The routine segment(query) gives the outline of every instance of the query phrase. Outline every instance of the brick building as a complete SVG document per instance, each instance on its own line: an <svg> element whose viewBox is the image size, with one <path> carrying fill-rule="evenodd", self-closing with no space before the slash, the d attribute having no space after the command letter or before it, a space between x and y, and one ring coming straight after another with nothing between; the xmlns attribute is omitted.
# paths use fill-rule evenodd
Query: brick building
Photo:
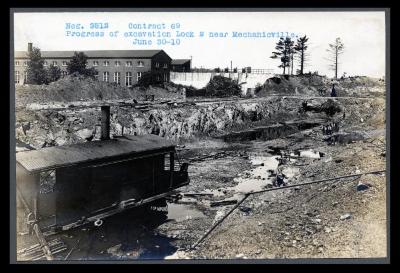
<svg viewBox="0 0 400 273"><path fill-rule="evenodd" d="M92 50L88 51L83 51L88 57L88 67L94 67L98 72L97 78L101 81L114 82L118 84L130 87L139 81L145 72L152 72L152 76L158 81L168 82L170 80L171 58L162 50ZM67 64L74 54L74 51L41 51L41 55L44 60L44 66L47 67L52 64L59 67L64 77L67 73ZM28 62L28 53L32 48L32 44L29 42L27 51L15 51L15 84L25 84L27 77L26 71Z"/></svg>

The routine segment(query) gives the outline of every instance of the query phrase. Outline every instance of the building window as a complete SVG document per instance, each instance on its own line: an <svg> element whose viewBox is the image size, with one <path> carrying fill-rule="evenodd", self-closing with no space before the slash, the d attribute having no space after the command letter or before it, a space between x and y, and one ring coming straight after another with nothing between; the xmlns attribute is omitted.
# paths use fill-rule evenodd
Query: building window
<svg viewBox="0 0 400 273"><path fill-rule="evenodd" d="M156 80L157 81L159 82L160 80L160 75L158 74L157 73Z"/></svg>
<svg viewBox="0 0 400 273"><path fill-rule="evenodd" d="M163 66L163 68L168 68L168 64L166 62Z"/></svg>
<svg viewBox="0 0 400 273"><path fill-rule="evenodd" d="M15 66L19 66L20 65L19 61L15 61Z"/></svg>
<svg viewBox="0 0 400 273"><path fill-rule="evenodd" d="M144 62L142 61L138 61L137 63L137 67L144 67Z"/></svg>
<svg viewBox="0 0 400 273"><path fill-rule="evenodd" d="M20 72L19 71L15 71L15 83L18 84L20 83Z"/></svg>
<svg viewBox="0 0 400 273"><path fill-rule="evenodd" d="M99 75L98 71L96 71L94 77L95 75L95 79L98 80Z"/></svg>
<svg viewBox="0 0 400 273"><path fill-rule="evenodd" d="M120 61L115 61L115 66L118 67L120 66Z"/></svg>
<svg viewBox="0 0 400 273"><path fill-rule="evenodd" d="M62 64L62 66L67 66L67 61L63 61Z"/></svg>
<svg viewBox="0 0 400 273"><path fill-rule="evenodd" d="M168 74L164 73L164 82L168 82Z"/></svg>
<svg viewBox="0 0 400 273"><path fill-rule="evenodd" d="M67 71L62 71L62 75L64 78L67 74Z"/></svg>
<svg viewBox="0 0 400 273"><path fill-rule="evenodd" d="M126 72L125 83L125 85L129 87L132 86L132 72Z"/></svg>
<svg viewBox="0 0 400 273"><path fill-rule="evenodd" d="M28 64L27 60L26 62L25 60L23 63L23 66L27 66Z"/></svg>
<svg viewBox="0 0 400 273"><path fill-rule="evenodd" d="M28 74L26 70L24 73L24 83L27 83L28 79Z"/></svg>
<svg viewBox="0 0 400 273"><path fill-rule="evenodd" d="M160 65L157 61L155 64L155 68L156 66L157 68L161 66Z"/></svg>
<svg viewBox="0 0 400 273"><path fill-rule="evenodd" d="M127 61L126 64L127 67L131 67L132 65L132 61Z"/></svg>
<svg viewBox="0 0 400 273"><path fill-rule="evenodd" d="M109 80L109 72L105 71L107 72L103 72L103 81L108 82Z"/></svg>
<svg viewBox="0 0 400 273"><path fill-rule="evenodd" d="M137 81L139 81L142 76L142 72L137 72Z"/></svg>
<svg viewBox="0 0 400 273"><path fill-rule="evenodd" d="M115 72L114 75L114 82L118 84L119 86L120 84L120 72Z"/></svg>
<svg viewBox="0 0 400 273"><path fill-rule="evenodd" d="M98 61L93 61L93 66L98 66L99 62L98 64Z"/></svg>
<svg viewBox="0 0 400 273"><path fill-rule="evenodd" d="M104 61L103 64L103 66L109 66L109 61Z"/></svg>
<svg viewBox="0 0 400 273"><path fill-rule="evenodd" d="M43 65L45 66L48 66L48 62L46 61L45 60Z"/></svg>
<svg viewBox="0 0 400 273"><path fill-rule="evenodd" d="M54 61L52 62L53 66L57 66L57 61Z"/></svg>

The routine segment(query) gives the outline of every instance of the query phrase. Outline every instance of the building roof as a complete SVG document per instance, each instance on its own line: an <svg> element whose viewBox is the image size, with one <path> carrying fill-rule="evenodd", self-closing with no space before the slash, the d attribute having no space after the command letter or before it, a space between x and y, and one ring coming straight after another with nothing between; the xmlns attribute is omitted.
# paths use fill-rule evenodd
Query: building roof
<svg viewBox="0 0 400 273"><path fill-rule="evenodd" d="M134 156L139 153L170 149L174 147L172 143L166 139L155 135L146 135L142 136L125 136L113 139L101 141L95 141L69 145L43 148L38 150L27 151L23 151L16 154L16 161L24 167L28 172L35 172L60 168L101 159L110 159L119 156Z"/></svg>
<svg viewBox="0 0 400 273"><path fill-rule="evenodd" d="M171 65L181 65L191 61L190 59L174 59L171 61Z"/></svg>
<svg viewBox="0 0 400 273"><path fill-rule="evenodd" d="M79 52L83 52L90 58L151 58L157 54L165 51L161 50L89 50L87 51L77 51ZM41 56L44 58L72 58L75 51L41 51ZM15 58L27 58L27 51L15 51Z"/></svg>

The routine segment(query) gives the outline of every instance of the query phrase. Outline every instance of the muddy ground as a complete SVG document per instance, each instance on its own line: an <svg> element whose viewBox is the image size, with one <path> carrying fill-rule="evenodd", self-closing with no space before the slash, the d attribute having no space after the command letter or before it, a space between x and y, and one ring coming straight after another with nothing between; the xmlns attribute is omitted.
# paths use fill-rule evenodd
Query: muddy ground
<svg viewBox="0 0 400 273"><path fill-rule="evenodd" d="M174 259L247 259L302 258L347 258L386 257L386 173L368 175L252 195L243 203L195 249L189 249L213 224L232 208L235 204L214 206L215 202L226 200L240 200L247 192L277 187L274 183L278 170L284 174L286 186L333 177L386 169L386 148L384 99L367 99L347 104L342 97L341 102L347 113L358 113L344 117L342 112L332 116L321 113L311 116L296 114L298 123L315 121L314 126L295 126L295 130L285 130L241 125L234 137L227 131L228 136L205 136L180 141L179 151L180 159L189 162L190 184L178 190L182 199L168 201L168 212L134 209L106 219L101 227L87 226L59 234L48 239L60 238L67 245L67 249L55 255L57 259L79 260ZM337 121L340 127L337 142L333 143L327 140L331 136L322 134L322 126ZM22 249L35 240L29 235L23 235L23 228L18 238L18 248ZM301 107L301 101L297 101L295 112ZM367 114L365 105L374 106ZM245 132L249 127L253 129L252 133ZM281 124L286 120L282 114ZM383 109L375 109L376 105Z"/></svg>

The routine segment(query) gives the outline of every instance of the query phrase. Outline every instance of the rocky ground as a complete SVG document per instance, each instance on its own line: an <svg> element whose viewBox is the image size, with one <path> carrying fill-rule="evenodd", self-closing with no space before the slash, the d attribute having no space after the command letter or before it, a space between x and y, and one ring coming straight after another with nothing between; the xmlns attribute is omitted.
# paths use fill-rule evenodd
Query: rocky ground
<svg viewBox="0 0 400 273"><path fill-rule="evenodd" d="M382 175L367 175L339 181L335 180L327 183L258 194L250 197L211 234L199 248L186 254L190 257L200 257L216 259L239 258L299 258L322 257L336 258L386 257L386 176ZM304 143L288 146L294 149L309 147L324 153L324 157L318 159L312 158L300 158L286 164L298 168L298 173L289 185L350 174L385 169L384 145L379 141L384 141L384 135L362 141L345 145L328 146L314 140L309 146ZM364 190L357 190L358 183L368 184L368 188ZM263 145L274 145L271 143L258 143L257 150ZM279 146L291 143L280 140Z"/></svg>
<svg viewBox="0 0 400 273"><path fill-rule="evenodd" d="M195 249L189 248L247 192L276 187L274 180L278 171L285 175L285 184L292 185L333 177L386 169L385 99L340 97L332 100L326 97L284 97L280 96L252 99L200 101L193 103L152 105L144 111L133 107L115 107L112 111L112 133L134 134L156 133L177 142L181 160L189 162L190 184L180 189L181 200L168 200L168 213L133 210L107 219L101 227L87 226L57 235L68 245L68 250L59 253L56 258L73 260L88 259L104 260L115 259L215 259L336 258L386 257L386 174L371 174L317 184L278 190L250 196ZM18 140L35 148L94 140L98 137L99 116L98 109L67 109L57 110L18 110L16 128ZM340 124L336 145L322 131L322 126L333 122ZM33 237L22 232L17 238L20 249L26 246ZM282 155L283 159L280 165L277 159ZM228 200L226 205L217 203ZM18 149L27 149L21 144Z"/></svg>

